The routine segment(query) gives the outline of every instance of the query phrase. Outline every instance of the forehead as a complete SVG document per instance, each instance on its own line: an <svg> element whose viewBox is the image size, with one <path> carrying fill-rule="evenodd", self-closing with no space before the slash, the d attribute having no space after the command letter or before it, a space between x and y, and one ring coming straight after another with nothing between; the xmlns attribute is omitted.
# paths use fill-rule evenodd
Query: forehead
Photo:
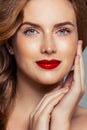
<svg viewBox="0 0 87 130"><path fill-rule="evenodd" d="M70 0L29 0L24 9L24 17L23 21L29 21L27 20L34 22L32 21L41 23L45 22L49 24L50 20L52 22L56 21L61 22L67 21L67 20L72 22L75 23L76 21L76 17L74 9L72 5L69 1Z"/></svg>

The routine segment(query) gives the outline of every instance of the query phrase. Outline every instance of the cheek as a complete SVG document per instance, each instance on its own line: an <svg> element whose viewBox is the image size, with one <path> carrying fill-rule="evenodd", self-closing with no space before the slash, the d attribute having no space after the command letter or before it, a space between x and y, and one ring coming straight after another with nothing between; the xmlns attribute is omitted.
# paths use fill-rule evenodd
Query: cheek
<svg viewBox="0 0 87 130"><path fill-rule="evenodd" d="M39 53L38 49L39 51L39 46L36 46L39 44L33 41L28 41L30 40L26 39L21 38L23 39L16 38L14 45L14 49L15 57L17 57L17 60L19 58L23 59L23 58L27 59L25 58L34 58L37 54L38 51Z"/></svg>
<svg viewBox="0 0 87 130"><path fill-rule="evenodd" d="M74 62L75 57L77 48L77 40L65 39L61 40L59 43L61 44L58 44L59 51L58 54L62 60L63 62L63 69L62 67L63 71L62 69L63 72L64 70L66 75L68 71L69 72Z"/></svg>
<svg viewBox="0 0 87 130"><path fill-rule="evenodd" d="M59 53L60 57L61 57L64 58L62 57L67 58L73 58L75 56L77 48L77 38L73 38L73 40L70 36L69 38L58 39L58 41L57 42L61 44L57 44L57 46Z"/></svg>
<svg viewBox="0 0 87 130"><path fill-rule="evenodd" d="M63 48L59 51L62 51L65 58L66 55L66 58L73 57L74 57L76 53L77 45L73 44L69 44L71 43L67 44L66 44L62 46L61 44L61 48Z"/></svg>
<svg viewBox="0 0 87 130"><path fill-rule="evenodd" d="M63 72L63 76L62 77L68 74L70 71L74 63L75 56L77 48L77 43L75 42L76 43L72 42L63 42L62 44L61 42L59 49L60 47L59 52L61 60L62 58L62 63L63 63L61 68L61 72Z"/></svg>

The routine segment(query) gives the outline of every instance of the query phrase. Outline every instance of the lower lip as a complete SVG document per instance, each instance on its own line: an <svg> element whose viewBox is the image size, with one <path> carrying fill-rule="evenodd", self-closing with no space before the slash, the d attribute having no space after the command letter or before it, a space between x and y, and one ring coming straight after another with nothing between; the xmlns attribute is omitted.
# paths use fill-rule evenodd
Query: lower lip
<svg viewBox="0 0 87 130"><path fill-rule="evenodd" d="M38 66L44 69L49 69L47 70L53 69L59 66L60 62L58 63L49 63L51 64L43 63L37 63Z"/></svg>

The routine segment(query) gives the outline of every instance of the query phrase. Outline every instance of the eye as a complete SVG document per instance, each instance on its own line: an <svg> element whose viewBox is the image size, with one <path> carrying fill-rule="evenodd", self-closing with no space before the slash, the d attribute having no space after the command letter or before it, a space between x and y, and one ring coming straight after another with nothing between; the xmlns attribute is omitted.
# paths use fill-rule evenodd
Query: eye
<svg viewBox="0 0 87 130"><path fill-rule="evenodd" d="M71 31L69 29L63 28L65 29L61 29L56 32L58 35L68 35Z"/></svg>
<svg viewBox="0 0 87 130"><path fill-rule="evenodd" d="M25 35L36 35L38 32L34 29L26 29L24 32Z"/></svg>

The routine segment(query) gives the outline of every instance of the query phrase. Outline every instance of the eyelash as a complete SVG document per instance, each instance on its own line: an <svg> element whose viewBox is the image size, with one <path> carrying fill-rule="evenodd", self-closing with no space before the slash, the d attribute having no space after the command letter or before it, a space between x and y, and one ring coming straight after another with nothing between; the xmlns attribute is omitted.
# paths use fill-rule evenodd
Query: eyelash
<svg viewBox="0 0 87 130"><path fill-rule="evenodd" d="M58 29L56 32L57 35L65 36L71 33L71 30L67 28L60 28L62 29ZM32 28L28 28L30 29L26 29L24 32L25 35L31 35L29 36L35 35L39 33L38 31Z"/></svg>
<svg viewBox="0 0 87 130"><path fill-rule="evenodd" d="M56 33L59 35L61 35L65 36L71 33L71 30L67 28L61 28L63 29L59 29Z"/></svg>
<svg viewBox="0 0 87 130"><path fill-rule="evenodd" d="M32 28L28 28L30 29L26 29L24 32L25 35L35 35L40 32L38 32L38 31Z"/></svg>

